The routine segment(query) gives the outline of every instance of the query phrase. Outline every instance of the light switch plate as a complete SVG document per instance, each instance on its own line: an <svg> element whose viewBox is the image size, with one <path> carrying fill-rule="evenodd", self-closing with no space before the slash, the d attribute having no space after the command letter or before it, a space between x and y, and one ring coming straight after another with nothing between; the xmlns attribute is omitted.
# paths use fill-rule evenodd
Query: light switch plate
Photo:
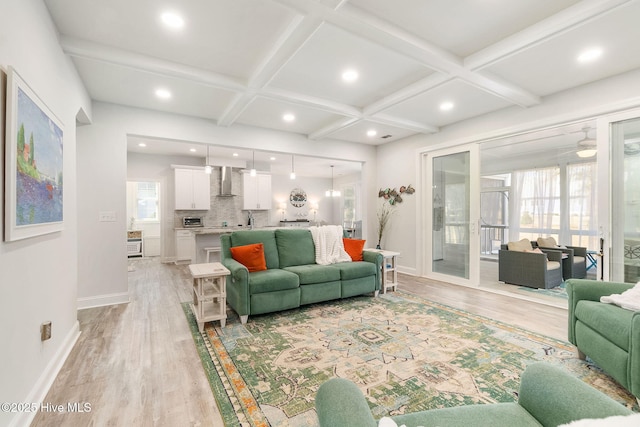
<svg viewBox="0 0 640 427"><path fill-rule="evenodd" d="M103 211L99 212L99 221L102 222L115 222L116 220L116 212L114 211Z"/></svg>

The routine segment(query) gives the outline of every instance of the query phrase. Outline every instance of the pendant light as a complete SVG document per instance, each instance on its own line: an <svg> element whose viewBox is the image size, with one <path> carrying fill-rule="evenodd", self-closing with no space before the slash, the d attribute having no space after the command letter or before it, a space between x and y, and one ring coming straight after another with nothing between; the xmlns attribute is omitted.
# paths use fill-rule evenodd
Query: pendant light
<svg viewBox="0 0 640 427"><path fill-rule="evenodd" d="M252 154L252 167L250 171L250 176L255 177L257 174L255 167L255 151L253 151Z"/></svg>
<svg viewBox="0 0 640 427"><path fill-rule="evenodd" d="M334 189L334 165L331 165L331 189L326 191L325 194L326 197L339 197L341 196L341 192L337 190Z"/></svg>
<svg viewBox="0 0 640 427"><path fill-rule="evenodd" d="M212 167L209 162L210 162L209 153L209 145L207 145L207 155L205 163L206 165L204 169L204 172L207 174L211 174L212 172Z"/></svg>
<svg viewBox="0 0 640 427"><path fill-rule="evenodd" d="M291 180L295 180L296 178L296 176L294 168L294 157L292 154L292 165L291 169L290 178Z"/></svg>

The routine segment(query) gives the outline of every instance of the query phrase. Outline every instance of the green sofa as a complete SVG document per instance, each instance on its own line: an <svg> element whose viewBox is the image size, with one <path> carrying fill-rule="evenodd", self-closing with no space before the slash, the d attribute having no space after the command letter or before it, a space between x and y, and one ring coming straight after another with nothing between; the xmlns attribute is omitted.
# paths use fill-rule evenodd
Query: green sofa
<svg viewBox="0 0 640 427"><path fill-rule="evenodd" d="M311 233L308 229L290 229L242 230L221 236L221 263L230 270L231 275L227 282L227 302L237 312L243 324L247 322L248 316L290 309L309 304L370 293L378 294L380 288L382 257L379 253L364 251L362 262L345 262L327 265L319 265L315 263L315 247ZM233 259L230 248L262 242L264 248L267 270L254 272L249 272L245 266Z"/></svg>
<svg viewBox="0 0 640 427"><path fill-rule="evenodd" d="M390 417L398 424L413 427L419 426L464 427L536 426L555 427L578 419L591 418L602 418L619 415L629 415L633 413L622 405L559 368L543 362L536 362L529 365L522 374L517 403L505 403L470 405L430 410ZM377 423L372 415L368 404L359 388L349 380L334 378L324 383L318 390L315 405L321 427L376 427Z"/></svg>
<svg viewBox="0 0 640 427"><path fill-rule="evenodd" d="M624 309L614 305L599 302L601 297L613 294L620 294L634 286L634 284L608 282L580 279L571 279L566 281L566 287L569 300L568 333L568 340L577 347L581 358L588 357L636 397L640 399L640 313Z"/></svg>

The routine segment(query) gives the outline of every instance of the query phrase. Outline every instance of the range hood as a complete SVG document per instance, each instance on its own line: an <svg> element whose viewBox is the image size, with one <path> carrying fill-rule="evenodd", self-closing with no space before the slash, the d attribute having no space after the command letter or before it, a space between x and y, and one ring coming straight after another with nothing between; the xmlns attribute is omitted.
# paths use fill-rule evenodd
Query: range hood
<svg viewBox="0 0 640 427"><path fill-rule="evenodd" d="M237 195L232 194L232 166L222 166L220 169L220 190L219 197L232 197Z"/></svg>

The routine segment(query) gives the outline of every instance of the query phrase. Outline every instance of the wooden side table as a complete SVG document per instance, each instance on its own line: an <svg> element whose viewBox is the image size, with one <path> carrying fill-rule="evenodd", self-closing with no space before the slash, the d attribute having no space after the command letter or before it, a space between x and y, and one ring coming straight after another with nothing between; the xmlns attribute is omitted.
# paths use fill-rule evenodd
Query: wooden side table
<svg viewBox="0 0 640 427"><path fill-rule="evenodd" d="M383 257L382 274L382 287L381 292L386 293L388 288L393 288L394 292L397 288L398 281L397 274L397 257L401 254L397 252L378 249L373 249L367 248L363 250L380 253ZM391 276L389 280L388 274Z"/></svg>
<svg viewBox="0 0 640 427"><path fill-rule="evenodd" d="M219 320L223 329L226 324L226 276L231 273L220 262L211 263L193 264L189 265L189 269L193 279L193 302L191 306L201 333L203 331L205 322Z"/></svg>

